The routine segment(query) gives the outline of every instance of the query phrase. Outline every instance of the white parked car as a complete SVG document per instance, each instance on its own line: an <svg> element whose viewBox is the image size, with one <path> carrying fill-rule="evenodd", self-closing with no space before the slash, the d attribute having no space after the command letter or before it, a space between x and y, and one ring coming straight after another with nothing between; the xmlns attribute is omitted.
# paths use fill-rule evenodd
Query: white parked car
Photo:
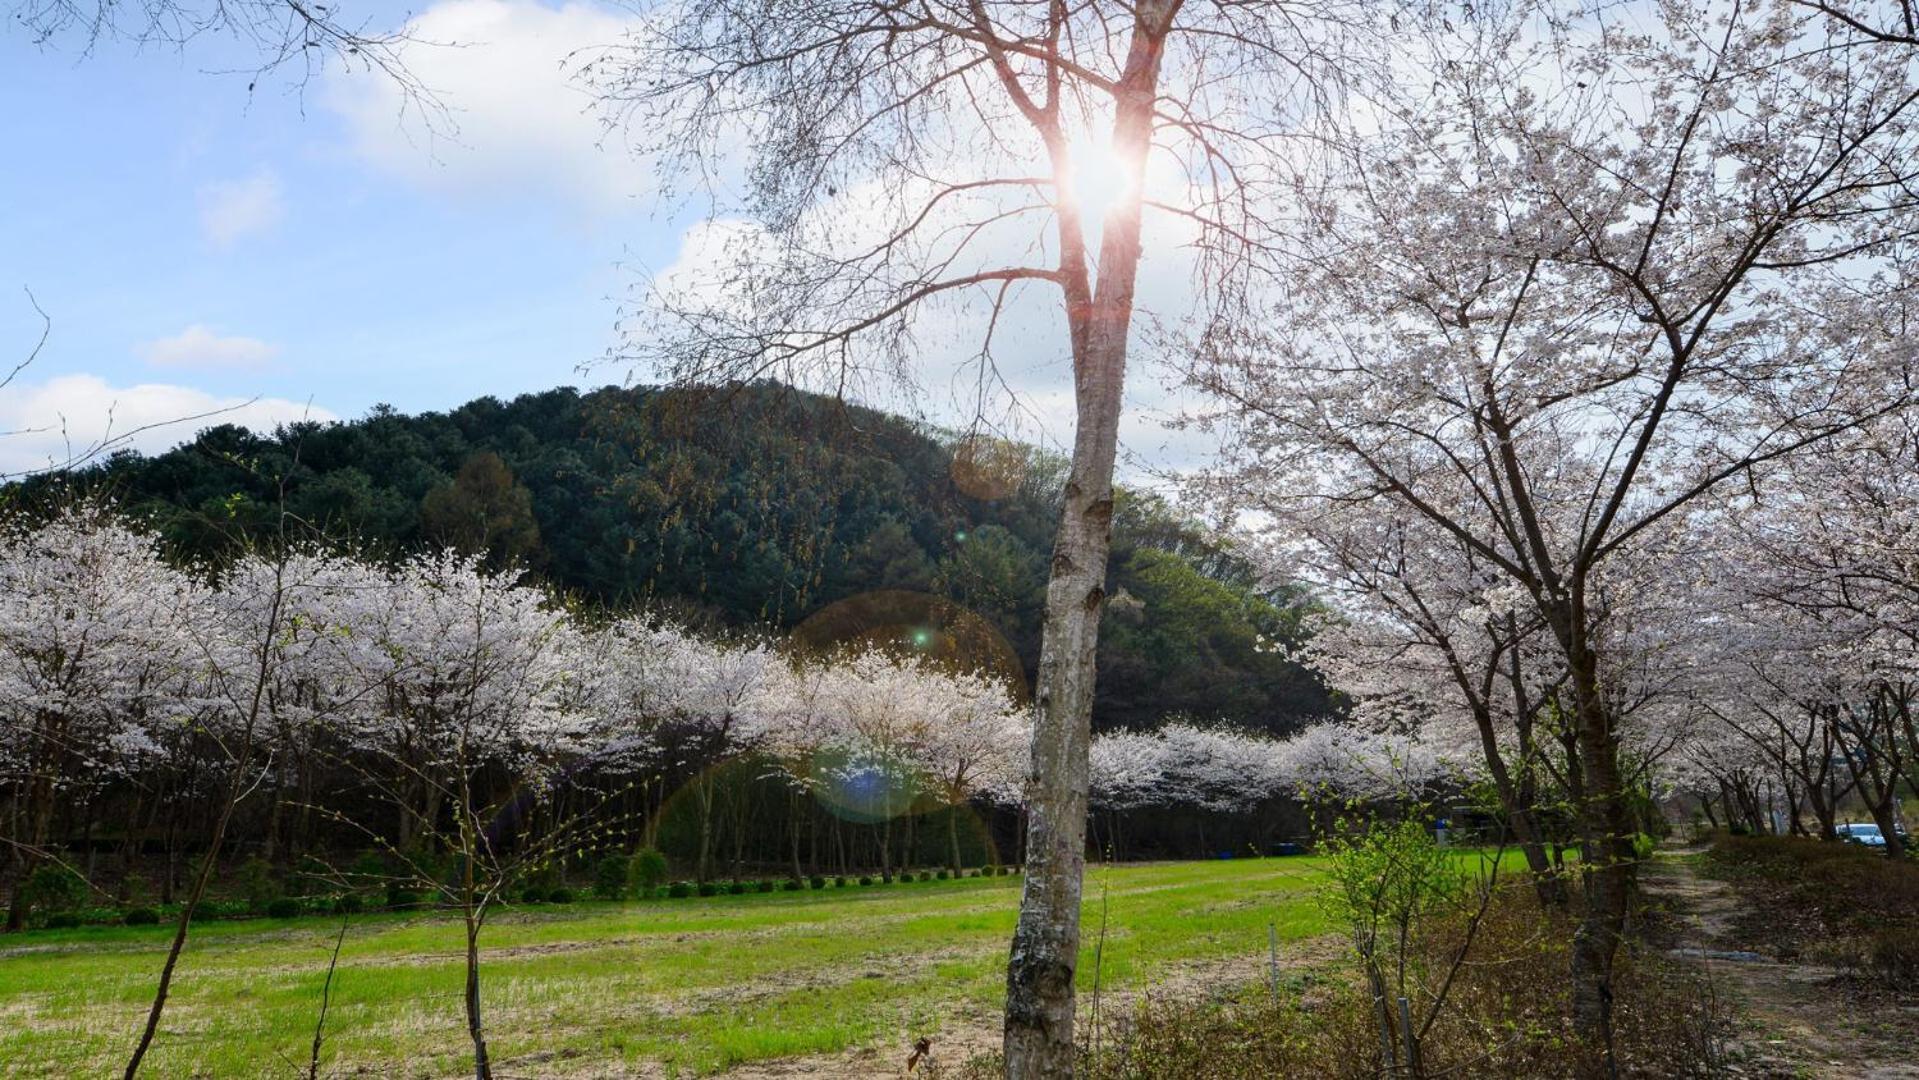
<svg viewBox="0 0 1919 1080"><path fill-rule="evenodd" d="M1886 842L1879 825L1871 823L1845 823L1835 826L1835 833L1838 839L1845 842L1878 848L1885 848Z"/></svg>

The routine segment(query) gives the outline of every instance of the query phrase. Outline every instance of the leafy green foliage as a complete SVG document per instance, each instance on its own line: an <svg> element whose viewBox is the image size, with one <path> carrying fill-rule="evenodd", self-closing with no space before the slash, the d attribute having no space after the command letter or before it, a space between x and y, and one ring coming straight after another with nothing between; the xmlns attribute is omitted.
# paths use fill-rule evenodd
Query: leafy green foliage
<svg viewBox="0 0 1919 1080"><path fill-rule="evenodd" d="M156 925L159 921L158 911L150 907L141 906L128 909L122 917L122 922L128 926L145 926Z"/></svg>
<svg viewBox="0 0 1919 1080"><path fill-rule="evenodd" d="M249 910L256 913L266 911L272 902L283 895L271 863L262 858L255 857L244 862L235 873L234 885L247 902Z"/></svg>
<svg viewBox="0 0 1919 1080"><path fill-rule="evenodd" d="M669 869L665 855L655 848L643 848L633 855L629 862L629 882L648 896L666 882Z"/></svg>
<svg viewBox="0 0 1919 1080"><path fill-rule="evenodd" d="M493 451L480 451L466 458L452 481L429 490L421 501L419 521L422 534L428 540L463 552L490 554L499 564L523 564L534 560L540 551L540 534L529 489L518 482L504 460Z"/></svg>
<svg viewBox="0 0 1919 1080"><path fill-rule="evenodd" d="M613 853L601 857L595 864L594 875L594 892L600 899L617 900L625 897L631 872L631 859L623 854Z"/></svg>
<svg viewBox="0 0 1919 1080"><path fill-rule="evenodd" d="M150 902L154 895L152 883L145 876L135 873L129 873L123 877L119 889L119 898L122 903L130 908L137 908L145 906Z"/></svg>

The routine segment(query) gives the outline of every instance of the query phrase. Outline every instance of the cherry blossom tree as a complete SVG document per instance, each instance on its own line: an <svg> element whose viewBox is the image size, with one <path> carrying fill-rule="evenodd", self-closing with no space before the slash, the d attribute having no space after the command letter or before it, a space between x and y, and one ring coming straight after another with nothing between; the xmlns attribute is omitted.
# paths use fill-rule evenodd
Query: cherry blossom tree
<svg viewBox="0 0 1919 1080"><path fill-rule="evenodd" d="M1016 702L1003 682L972 672L947 672L922 664L918 675L922 689L917 698L928 715L916 757L935 791L948 808L949 869L956 875L961 871L961 852L958 831L958 812L975 796L1010 802L1017 801L1031 734L1031 712Z"/></svg>
<svg viewBox="0 0 1919 1080"><path fill-rule="evenodd" d="M1195 382L1219 397L1234 461L1212 490L1228 506L1385 499L1430 522L1519 589L1563 656L1565 709L1577 743L1587 911L1572 948L1575 1021L1611 1068L1611 971L1633 888L1633 833L1617 703L1608 696L1603 580L1613 562L1645 544L1668 517L1752 471L1907 406L1915 383L1905 337L1912 282L1899 245L1916 227L1910 192L1919 91L1912 50L1868 38L1826 13L1788 2L1659 6L1629 29L1605 20L1497 18L1403 58L1401 91L1383 91L1337 140L1335 176L1314 193L1296 268L1266 306L1268 325L1216 329L1204 336Z"/></svg>
<svg viewBox="0 0 1919 1080"><path fill-rule="evenodd" d="M527 792L538 793L566 759L587 752L592 720L567 709L571 625L543 591L517 584L514 574L487 571L479 556L440 551L415 557L396 567L376 609L355 605L365 622L352 628L341 657L364 683L381 688L358 713L360 742L391 779L384 787L416 824L389 853L405 861L415 883L446 893L461 911L465 932L466 981L463 997L477 1080L490 1080L492 1067L482 1011L480 936L488 916L512 880L563 850L576 832L575 822L561 821L536 844L508 834L528 817ZM441 842L454 857L456 878L450 884L425 861L422 847ZM501 775L515 783L499 796ZM439 824L450 812L451 827Z"/></svg>
<svg viewBox="0 0 1919 1080"><path fill-rule="evenodd" d="M722 642L709 640L661 626L653 631L657 657L655 693L661 715L672 722L672 735L701 767L688 783L699 813L698 880L709 881L712 869L712 824L718 787L714 766L754 749L765 731L755 708L764 701L760 687L777 661L771 649L760 641Z"/></svg>
<svg viewBox="0 0 1919 1080"><path fill-rule="evenodd" d="M331 556L284 548L278 552L248 551L216 574L212 587L196 590L191 603L174 611L180 622L180 702L193 726L219 749L218 798L206 850L179 911L146 1021L124 1073L129 1080L136 1076L158 1030L179 956L185 946L196 909L204 898L234 816L246 792L260 781L255 762L275 731L311 725L331 707L351 698L353 692L335 681L324 699L317 689L325 674L323 657L340 626L331 620L345 591L361 584L356 565Z"/></svg>
<svg viewBox="0 0 1919 1080"><path fill-rule="evenodd" d="M0 777L19 810L20 829L8 842L12 882L8 930L21 929L26 913L21 881L45 858L59 798L71 798L159 753L159 732L192 703L183 699L185 669L196 661L187 645L187 619L204 600L204 589L160 559L154 539L123 524L104 507L76 505L41 523L17 516L0 533Z"/></svg>

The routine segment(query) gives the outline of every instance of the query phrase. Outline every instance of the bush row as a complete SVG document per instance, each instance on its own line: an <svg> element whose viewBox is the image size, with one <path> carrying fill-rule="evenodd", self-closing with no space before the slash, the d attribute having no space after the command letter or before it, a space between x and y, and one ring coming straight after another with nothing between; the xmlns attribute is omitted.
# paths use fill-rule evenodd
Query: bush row
<svg viewBox="0 0 1919 1080"><path fill-rule="evenodd" d="M654 861L657 851L633 856L611 855L595 865L593 894L602 900L675 899L815 890L1015 875L1019 869L1008 866L966 869L956 872L945 869L884 875L834 876L814 875L804 879L765 879L667 883L664 858ZM428 893L413 882L393 881L385 885L383 894L370 897L359 892L302 897L280 895L246 900L204 900L194 909L194 922L255 917L286 919L319 914L355 914L370 910L409 911L429 906ZM161 909L141 903L124 908L81 908L85 893L45 915L45 928L64 929L87 925L123 924L130 926L156 925L163 920ZM518 889L510 899L521 904L571 904L582 897L568 885L535 882Z"/></svg>

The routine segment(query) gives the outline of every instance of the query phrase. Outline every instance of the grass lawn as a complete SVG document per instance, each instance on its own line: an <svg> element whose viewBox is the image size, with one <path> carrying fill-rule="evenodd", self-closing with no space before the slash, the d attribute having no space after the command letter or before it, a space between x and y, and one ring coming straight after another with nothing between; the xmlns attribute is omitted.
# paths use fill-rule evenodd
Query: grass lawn
<svg viewBox="0 0 1919 1080"><path fill-rule="evenodd" d="M702 1074L765 1058L826 1053L970 1028L977 1040L998 1007L1020 879L1010 877L728 897L509 909L495 916L485 933L483 987L491 1049L505 1072L527 1076L574 1072ZM1271 921L1285 943L1328 931L1311 891L1321 865L1311 857L1096 868L1088 874L1080 983L1089 988L1104 894L1107 928L1100 969L1103 988L1138 989L1177 977L1256 977ZM338 922L312 918L196 924L145 1076L236 1077L304 1075L325 969ZM0 1077L96 1076L119 1072L145 1012L170 927L49 930L0 939ZM463 1028L459 923L443 915L356 915L339 958L322 1065L327 1075L457 1076L469 1051Z"/></svg>

